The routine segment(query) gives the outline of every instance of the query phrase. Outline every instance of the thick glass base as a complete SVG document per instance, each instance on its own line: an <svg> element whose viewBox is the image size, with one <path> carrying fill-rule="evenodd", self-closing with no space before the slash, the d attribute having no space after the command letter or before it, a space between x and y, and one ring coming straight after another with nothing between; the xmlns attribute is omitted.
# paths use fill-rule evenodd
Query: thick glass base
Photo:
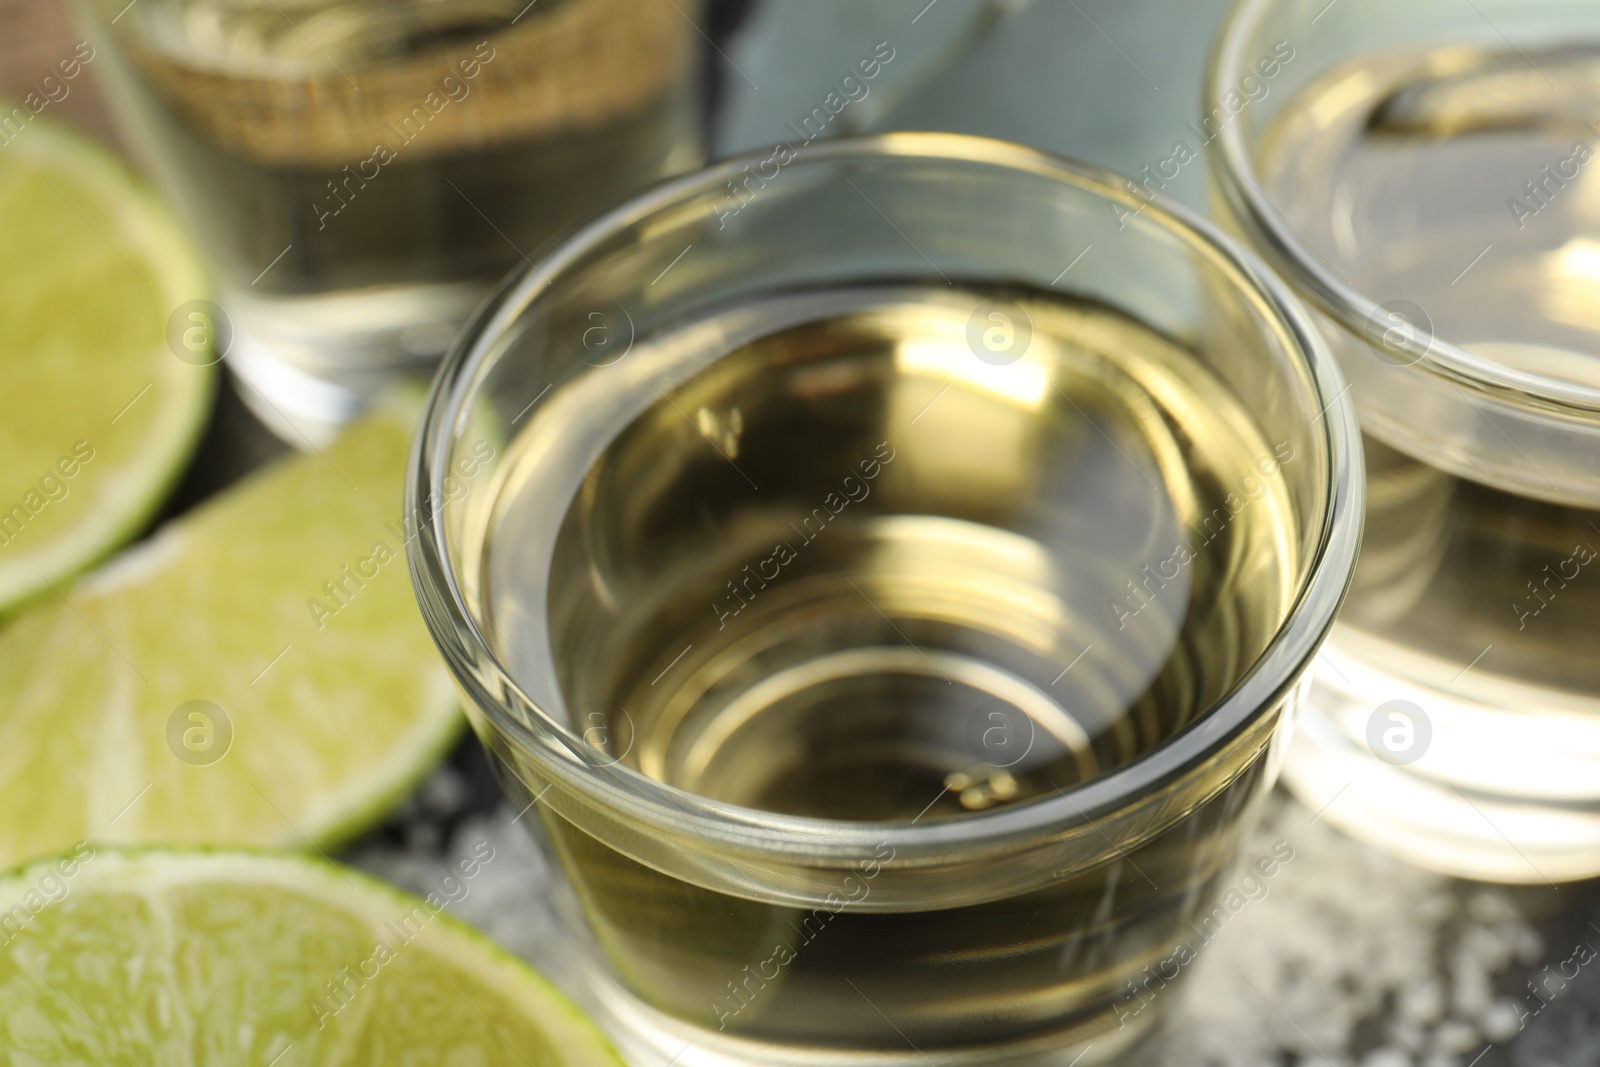
<svg viewBox="0 0 1600 1067"><path fill-rule="evenodd" d="M588 1002L598 1005L602 1025L633 1067L1091 1067L1121 1061L1156 1033L1162 1018L1160 1011L1143 1012L1121 1024L1114 1008L1058 1031L1007 1044L941 1048L898 1041L902 1048L874 1049L804 1046L757 1041L689 1026L650 1007L624 989L603 967L592 961L583 970ZM897 1042L895 1025L885 1016L883 1028L887 1042Z"/></svg>
<svg viewBox="0 0 1600 1067"><path fill-rule="evenodd" d="M620 981L593 936L569 881L561 873L559 856L546 836L534 829L533 838L552 876L541 897L549 919L535 964L600 1025L630 1067L1096 1067L1113 1063L1129 1067L1153 1067L1164 1062L1182 992L1146 1000L1135 994L1115 1000L1104 1011L1076 1016L1074 1023L1055 1030L1035 1031L1023 1040L946 1047L924 1040L912 1044L903 1027L879 1012L883 1040L874 1048L764 1041L687 1023L646 1003ZM851 996L870 991L859 987Z"/></svg>
<svg viewBox="0 0 1600 1067"><path fill-rule="evenodd" d="M1339 627L1317 663L1310 705L1300 719L1284 772L1284 782L1302 802L1340 829L1415 864L1458 877L1510 883L1542 883L1580 879L1600 875L1600 723L1576 709L1543 702L1529 687L1463 680L1446 688L1418 684L1369 665L1342 645Z"/></svg>
<svg viewBox="0 0 1600 1067"><path fill-rule="evenodd" d="M460 327L487 289L478 282L370 288L321 295L264 298L235 290L221 295L233 336L225 360L239 385L239 392L256 415L277 434L298 448L320 447L362 412L374 397L405 378L426 379L451 344Z"/></svg>

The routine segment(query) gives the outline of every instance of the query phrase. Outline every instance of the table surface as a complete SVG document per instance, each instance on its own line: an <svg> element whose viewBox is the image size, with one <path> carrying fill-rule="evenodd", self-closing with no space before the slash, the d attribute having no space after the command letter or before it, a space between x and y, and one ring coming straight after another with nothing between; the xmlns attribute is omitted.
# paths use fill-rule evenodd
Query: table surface
<svg viewBox="0 0 1600 1067"><path fill-rule="evenodd" d="M1215 937L1195 944L1197 959L1161 1037L1139 1059L1161 1067L1261 1067L1321 1063L1339 1067L1571 1067L1600 1064L1600 969L1590 963L1600 942L1600 883L1501 887L1459 882L1410 867L1340 835L1288 797L1275 793L1248 850L1252 859L1287 841L1295 856L1270 880L1239 881ZM1223 0L1095 0L1027 5L1016 0L886 0L865 10L847 0L809 0L804 6L764 0L724 47L723 87L712 142L719 153L760 144L785 115L807 113L813 95L878 40L891 40L906 58L857 123L882 128L938 128L995 135L1064 151L1129 172L1158 157L1193 108L1205 42L1221 16ZM550 871L503 801L476 742L470 739L378 829L346 850L343 858L415 891L427 892L452 864L485 839L496 845L497 862L455 910L567 986L560 937L535 904ZM173 515L287 449L260 425L225 386L196 461L165 510ZM61 0L0 0L0 97L25 95L79 39ZM49 113L121 148L94 75L79 78ZM1198 174L1183 175L1168 191L1199 206L1203 193Z"/></svg>

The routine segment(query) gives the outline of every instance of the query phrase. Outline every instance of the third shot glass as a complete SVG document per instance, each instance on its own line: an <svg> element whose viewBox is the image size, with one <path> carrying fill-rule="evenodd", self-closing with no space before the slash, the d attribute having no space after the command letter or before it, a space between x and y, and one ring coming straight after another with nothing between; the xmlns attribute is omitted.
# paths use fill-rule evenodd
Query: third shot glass
<svg viewBox="0 0 1600 1067"><path fill-rule="evenodd" d="M1587 2L1483 0L1468 4L1363 0L1243 0L1235 8L1215 52L1202 127L1211 142L1223 209L1316 309L1351 384L1365 436L1368 482L1366 540L1351 596L1318 669L1314 706L1298 733L1285 778L1307 803L1346 830L1449 874L1533 883L1600 875L1600 661L1595 655L1600 593L1600 166L1594 163L1600 105L1600 9Z"/></svg>

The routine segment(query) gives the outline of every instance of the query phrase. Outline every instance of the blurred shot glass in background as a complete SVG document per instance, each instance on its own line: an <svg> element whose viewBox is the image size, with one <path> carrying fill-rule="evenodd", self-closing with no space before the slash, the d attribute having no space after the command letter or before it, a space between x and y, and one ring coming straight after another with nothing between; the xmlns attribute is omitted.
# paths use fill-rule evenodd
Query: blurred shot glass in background
<svg viewBox="0 0 1600 1067"><path fill-rule="evenodd" d="M1315 307L1352 387L1365 436L1369 482L1366 537L1353 591L1316 672L1316 688L1285 773L1291 788L1335 825L1415 861L1456 875L1523 883L1600 875L1600 162L1600 8L1590 0L1243 0L1234 10L1215 51L1202 123L1212 141L1222 210ZM1260 57L1277 55L1270 86Z"/></svg>
<svg viewBox="0 0 1600 1067"><path fill-rule="evenodd" d="M251 406L288 439L317 438L354 415L369 396L404 373L430 370L488 288L543 240L667 174L697 165L701 157L700 4L692 0L78 0L78 9L106 59L111 97L126 136L211 263L220 311L201 312Z"/></svg>
<svg viewBox="0 0 1600 1067"><path fill-rule="evenodd" d="M1165 1014L1271 781L1313 659L1353 573L1361 507L1359 435L1331 357L1291 295L1203 222L1177 207L1141 203L1116 176L1002 142L933 134L894 134L762 151L668 183L602 217L528 267L477 314L435 381L408 490L420 533L408 543L420 604L506 787L554 854L593 993L617 1038L649 1064L1102 1064L1130 1047Z"/></svg>

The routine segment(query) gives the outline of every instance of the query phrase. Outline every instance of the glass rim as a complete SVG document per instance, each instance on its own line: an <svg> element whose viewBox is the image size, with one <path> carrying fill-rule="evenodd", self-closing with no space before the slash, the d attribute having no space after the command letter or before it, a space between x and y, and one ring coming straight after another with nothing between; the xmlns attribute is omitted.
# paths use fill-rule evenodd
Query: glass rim
<svg viewBox="0 0 1600 1067"><path fill-rule="evenodd" d="M423 502L444 500L451 452L488 367L505 355L496 343L532 300L558 283L561 273L616 231L724 189L725 182L766 157L769 149L743 154L657 185L573 231L507 278L458 337L432 383L411 453L405 503L419 525L408 546L409 569L426 622L466 700L553 784L564 783L604 809L620 811L652 828L682 828L686 819L710 839L746 852L822 861L853 857L886 841L904 855L926 855L1062 833L1149 796L1193 771L1277 704L1316 655L1349 586L1360 537L1363 498L1359 430L1334 358L1299 299L1249 252L1190 209L1166 198L1135 195L1115 172L1007 142L960 134L898 132L840 139L800 147L790 167L890 158L981 165L1044 177L1139 212L1140 220L1178 237L1227 278L1234 290L1280 330L1290 363L1299 365L1319 414L1327 491L1321 498L1320 526L1300 584L1273 638L1232 690L1181 731L1136 758L1056 796L924 824L838 820L778 814L706 798L614 762L598 765L583 753L596 751L525 692L485 637L459 583L442 514Z"/></svg>
<svg viewBox="0 0 1600 1067"><path fill-rule="evenodd" d="M1245 141L1241 122L1225 122L1214 139L1219 150L1210 154L1212 169L1235 214L1290 282L1342 327L1376 348L1385 348L1380 304L1348 283L1303 240L1299 231L1262 191L1254 161ZM1478 356L1430 331L1419 353L1414 342L1400 347L1415 360L1402 366L1433 374L1515 405L1531 405L1591 421L1600 415L1600 387L1524 371ZM1246 47L1269 13L1285 6L1292 0L1234 0L1213 46L1205 74L1202 105L1205 115L1218 109L1251 60Z"/></svg>

